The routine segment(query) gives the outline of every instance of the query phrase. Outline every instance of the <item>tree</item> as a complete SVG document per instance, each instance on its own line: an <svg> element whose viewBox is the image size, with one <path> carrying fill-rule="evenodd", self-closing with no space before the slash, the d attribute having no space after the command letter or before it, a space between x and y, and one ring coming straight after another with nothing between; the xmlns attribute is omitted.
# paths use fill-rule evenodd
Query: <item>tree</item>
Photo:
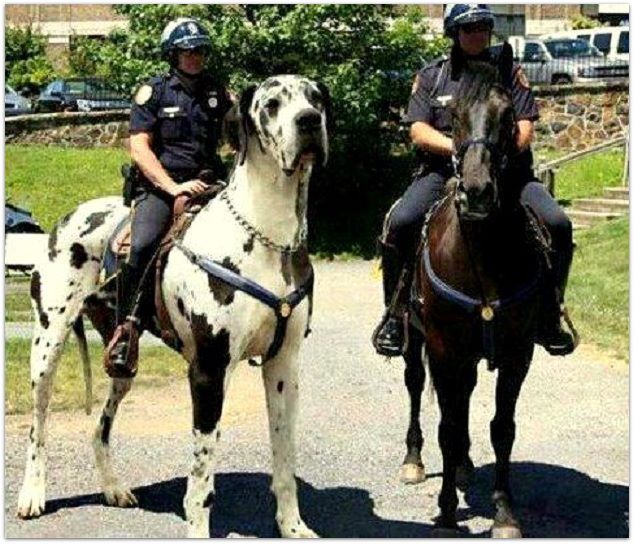
<svg viewBox="0 0 634 544"><path fill-rule="evenodd" d="M599 21L590 18L581 14L577 14L571 21L571 26L573 30L582 29L587 29L596 28L601 26Z"/></svg>
<svg viewBox="0 0 634 544"><path fill-rule="evenodd" d="M54 79L56 75L54 68L46 57L46 38L34 33L31 27L21 28L6 28L5 41L5 79L10 85L19 89L25 87L38 88Z"/></svg>

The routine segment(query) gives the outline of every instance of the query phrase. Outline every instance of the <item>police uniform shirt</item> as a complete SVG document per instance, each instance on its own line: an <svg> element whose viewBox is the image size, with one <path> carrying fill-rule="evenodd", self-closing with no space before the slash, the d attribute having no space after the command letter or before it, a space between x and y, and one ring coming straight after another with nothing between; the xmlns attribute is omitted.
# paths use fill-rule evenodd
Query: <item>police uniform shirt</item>
<svg viewBox="0 0 634 544"><path fill-rule="evenodd" d="M426 123L447 135L451 136L451 116L449 108L449 102L457 92L460 83L460 79L452 79L450 61L447 57L432 62L417 73L413 86L406 116L406 120L410 123L421 121ZM513 64L513 81L511 90L512 100L517 120L538 120L539 114L535 100L519 64Z"/></svg>
<svg viewBox="0 0 634 544"><path fill-rule="evenodd" d="M195 94L183 84L176 74L151 79L136 92L132 103L130 121L130 134L143 132L152 134L152 149L163 167L171 174L178 175L181 171L187 177L213 166L220 134L222 119L232 104L225 88L206 79L201 91Z"/></svg>

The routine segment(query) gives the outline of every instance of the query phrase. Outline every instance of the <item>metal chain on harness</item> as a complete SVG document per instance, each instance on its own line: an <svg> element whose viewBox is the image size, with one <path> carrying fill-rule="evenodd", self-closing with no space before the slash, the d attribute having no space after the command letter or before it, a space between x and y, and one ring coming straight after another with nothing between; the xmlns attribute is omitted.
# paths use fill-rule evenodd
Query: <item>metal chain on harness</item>
<svg viewBox="0 0 634 544"><path fill-rule="evenodd" d="M237 210L229 197L227 189L220 193L219 198L225 202L231 214L238 224L249 234L261 244L266 247L284 254L290 254L295 253L306 243L306 230L305 225L301 226L297 242L292 245L282 245L275 242L258 230L241 215Z"/></svg>

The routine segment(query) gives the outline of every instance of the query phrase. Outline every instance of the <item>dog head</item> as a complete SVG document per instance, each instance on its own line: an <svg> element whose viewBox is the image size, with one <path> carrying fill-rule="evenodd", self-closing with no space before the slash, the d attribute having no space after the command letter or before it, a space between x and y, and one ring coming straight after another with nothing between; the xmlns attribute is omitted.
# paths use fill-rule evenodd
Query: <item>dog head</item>
<svg viewBox="0 0 634 544"><path fill-rule="evenodd" d="M330 95L326 87L322 84L297 75L283 75L269 78L259 85L247 88L241 95L236 122L238 127L237 142L240 151L239 160L242 165L247 155L248 145L259 145L262 152L271 156L289 177L300 167L315 164L325 164L328 157L328 133L332 124Z"/></svg>

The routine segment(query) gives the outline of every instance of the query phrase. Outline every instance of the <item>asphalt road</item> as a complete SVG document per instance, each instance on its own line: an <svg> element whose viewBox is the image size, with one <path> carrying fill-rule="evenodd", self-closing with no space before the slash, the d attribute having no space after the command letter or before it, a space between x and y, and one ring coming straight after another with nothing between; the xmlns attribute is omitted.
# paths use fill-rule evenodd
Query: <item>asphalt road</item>
<svg viewBox="0 0 634 544"><path fill-rule="evenodd" d="M408 407L401 360L389 363L375 355L368 340L380 310L380 282L371 274L371 262L318 263L313 333L305 343L301 358L301 411L298 421L298 477L303 518L318 534L328 537L428 537L437 511L441 460L436 438L438 414L434 399L423 393L424 460L429 478L418 486L404 486L396 477L403 456ZM539 348L518 404L516 441L513 456L512 481L517 513L526 537L625 537L629 530L629 378L626 364L611 360L587 345L570 358L553 360ZM28 416L5 417L5 537L46 538L58 537L165 538L185 537L182 504L191 451L189 402L186 382L180 379L167 388L133 390L123 404L112 435L115 464L123 480L133 488L141 504L135 510L106 507L100 495L90 447L90 434L99 414L53 413L49 435L47 511L40 519L24 521L14 517L30 423ZM212 535L276 537L273 498L268 490L270 461L263 392L258 370L244 365L233 381L222 424L223 432L217 459L216 496ZM477 468L474 484L460 500L460 523L466 534L487 537L493 513L489 501L494 460L487 427L493 413L494 376L482 363L471 412L472 455Z"/></svg>

